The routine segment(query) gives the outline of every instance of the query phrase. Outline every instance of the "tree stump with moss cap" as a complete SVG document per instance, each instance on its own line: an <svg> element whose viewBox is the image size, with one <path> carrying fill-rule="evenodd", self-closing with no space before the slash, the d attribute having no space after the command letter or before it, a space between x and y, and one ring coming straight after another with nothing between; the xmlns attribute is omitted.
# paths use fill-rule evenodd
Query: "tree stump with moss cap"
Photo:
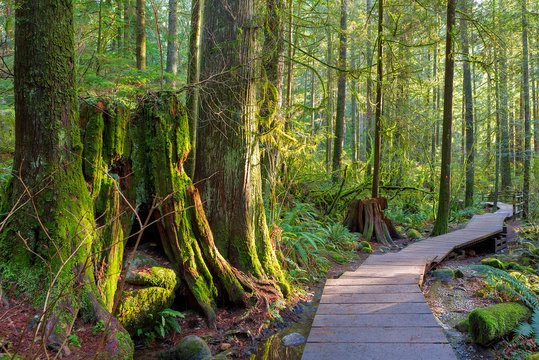
<svg viewBox="0 0 539 360"><path fill-rule="evenodd" d="M395 246L393 239L401 238L394 226L391 220L385 216L383 212L387 207L387 198L383 197L377 198L370 198L362 200L358 199L354 199L350 203L346 217L343 223L351 232L359 232L367 241L374 237L379 242L388 246Z"/></svg>

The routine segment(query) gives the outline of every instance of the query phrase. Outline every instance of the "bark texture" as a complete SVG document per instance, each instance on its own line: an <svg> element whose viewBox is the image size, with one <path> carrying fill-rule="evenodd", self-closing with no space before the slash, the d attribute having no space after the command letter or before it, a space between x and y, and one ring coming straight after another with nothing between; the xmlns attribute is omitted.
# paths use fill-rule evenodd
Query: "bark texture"
<svg viewBox="0 0 539 360"><path fill-rule="evenodd" d="M224 3L217 0L205 1L201 45L201 80L205 81L200 93L195 179L206 207L206 212L220 252L234 265L260 279L275 279L284 293L288 293L288 286L276 257L274 246L270 239L262 199L262 189L259 146L257 137L258 123L256 116L256 50L255 2L251 0L235 0Z"/></svg>

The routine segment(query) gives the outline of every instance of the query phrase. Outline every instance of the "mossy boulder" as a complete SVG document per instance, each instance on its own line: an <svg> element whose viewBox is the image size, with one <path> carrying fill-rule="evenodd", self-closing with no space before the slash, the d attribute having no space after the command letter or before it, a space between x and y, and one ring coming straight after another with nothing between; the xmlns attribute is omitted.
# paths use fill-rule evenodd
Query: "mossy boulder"
<svg viewBox="0 0 539 360"><path fill-rule="evenodd" d="M362 241L359 245L359 248L362 253L372 253L373 251L373 250L370 243L366 241Z"/></svg>
<svg viewBox="0 0 539 360"><path fill-rule="evenodd" d="M172 290L176 288L178 283L179 282L175 272L171 269L163 267L158 266L155 266L148 268L130 269L126 276L126 282L130 284L139 285L144 285L160 287L167 289Z"/></svg>
<svg viewBox="0 0 539 360"><path fill-rule="evenodd" d="M503 262L498 259L490 257L488 258L482 259L481 262L482 265L486 265L500 269L505 270L505 266Z"/></svg>
<svg viewBox="0 0 539 360"><path fill-rule="evenodd" d="M378 249L379 252L384 253L389 251L390 250L389 247L385 246L380 246Z"/></svg>
<svg viewBox="0 0 539 360"><path fill-rule="evenodd" d="M521 304L513 302L503 303L483 308L476 309L471 312L468 317L469 323L469 331L473 341L480 344L486 345L512 332L517 327L520 322L528 320L531 315L530 309Z"/></svg>
<svg viewBox="0 0 539 360"><path fill-rule="evenodd" d="M453 270L449 268L443 268L441 269L437 269L432 271L430 275L435 278L448 280L449 279L454 279L455 275Z"/></svg>
<svg viewBox="0 0 539 360"><path fill-rule="evenodd" d="M342 255L339 253L334 251L330 251L329 254L329 255L333 260L339 264L343 264L347 262L346 258Z"/></svg>
<svg viewBox="0 0 539 360"><path fill-rule="evenodd" d="M195 360L210 359L212 355L211 351L205 341L199 337L194 335L191 335L184 338L172 349L168 351L161 353L159 360Z"/></svg>
<svg viewBox="0 0 539 360"><path fill-rule="evenodd" d="M515 262L512 261L505 264L505 269L510 270L524 271L525 267L524 267L519 264Z"/></svg>
<svg viewBox="0 0 539 360"><path fill-rule="evenodd" d="M361 252L364 253L372 253L373 251L373 249L371 248L365 247L361 249Z"/></svg>
<svg viewBox="0 0 539 360"><path fill-rule="evenodd" d="M459 322L455 325L455 329L456 329L461 332L467 333L469 330L469 321L467 316L465 319Z"/></svg>
<svg viewBox="0 0 539 360"><path fill-rule="evenodd" d="M412 228L407 231L407 234L408 238L413 239L418 239L422 237L422 234L418 231L417 230Z"/></svg>
<svg viewBox="0 0 539 360"><path fill-rule="evenodd" d="M160 287L147 287L130 291L124 293L116 312L116 316L123 327L132 335L136 335L138 329L144 329L152 327L154 321L152 317L172 305L174 298L174 289L168 289Z"/></svg>

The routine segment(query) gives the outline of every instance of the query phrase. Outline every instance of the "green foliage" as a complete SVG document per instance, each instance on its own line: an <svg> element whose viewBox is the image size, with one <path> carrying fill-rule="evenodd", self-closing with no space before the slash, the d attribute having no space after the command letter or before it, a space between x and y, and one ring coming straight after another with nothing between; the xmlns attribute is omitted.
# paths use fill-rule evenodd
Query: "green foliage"
<svg viewBox="0 0 539 360"><path fill-rule="evenodd" d="M184 318L184 316L181 312L167 308L157 314L150 314L150 317L153 321L153 325L148 328L141 328L137 329L137 336L144 339L144 341L148 344L152 343L155 339L157 335L163 338L171 331L176 331L177 333L181 333L181 328L178 322L178 318Z"/></svg>
<svg viewBox="0 0 539 360"><path fill-rule="evenodd" d="M67 339L70 346L81 347L81 344L78 335L74 334L70 334Z"/></svg>
<svg viewBox="0 0 539 360"><path fill-rule="evenodd" d="M93 328L92 335L96 335L97 333L105 331L105 324L103 320L100 320L94 324Z"/></svg>

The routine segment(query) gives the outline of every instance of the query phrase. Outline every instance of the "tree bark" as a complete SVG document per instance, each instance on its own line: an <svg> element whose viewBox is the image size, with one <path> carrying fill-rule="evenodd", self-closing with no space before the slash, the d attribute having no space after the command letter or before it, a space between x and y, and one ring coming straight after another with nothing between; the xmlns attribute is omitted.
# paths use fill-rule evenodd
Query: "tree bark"
<svg viewBox="0 0 539 360"><path fill-rule="evenodd" d="M167 55L166 72L170 73L175 75L177 73L178 61L178 0L169 0L169 4L168 11L169 9L168 20L168 28L167 51Z"/></svg>
<svg viewBox="0 0 539 360"><path fill-rule="evenodd" d="M366 100L365 131L364 137L365 145L365 151L367 163L366 172L367 176L370 176L372 168L371 163L370 165L372 154L372 149L373 129L374 128L372 118L373 113L372 108L372 79L371 75L372 65L372 60L373 56L370 42L371 36L370 16L371 8L371 0L366 0L367 30L367 35L366 58L368 70L366 85Z"/></svg>
<svg viewBox="0 0 539 360"><path fill-rule="evenodd" d="M522 20L522 49L523 53L522 58L522 79L524 114L524 163L523 186L523 201L524 205L523 210L525 219L529 213L529 204L530 178L531 156L531 142L532 136L530 123L531 119L530 112L530 96L529 73L528 42L528 28L526 4L526 0L522 0L521 16Z"/></svg>
<svg viewBox="0 0 539 360"><path fill-rule="evenodd" d="M96 246L103 248L103 253L97 256L110 257L113 251L121 255L123 245L113 246L105 237L112 232L105 229L99 234L95 232L94 205L83 176L81 136L79 130L79 104L75 86L75 59L73 19L73 2L64 0L44 1L25 0L20 2L16 12L15 93L16 124L14 170L13 177L6 190L6 197L2 205L2 214L8 214L0 239L0 267L12 274L16 274L18 282L21 276L31 277L36 287L28 290L27 296L35 296L43 312L39 319L49 343L61 347L70 330L68 325L79 309L85 314L94 316L99 320L108 321L110 314L111 295L118 280L105 271L104 277L98 279L92 256ZM105 335L107 346L102 354L110 359L132 357L133 345L125 331L113 320ZM111 259L111 271L119 264ZM97 132L103 129L100 123L95 126Z"/></svg>
<svg viewBox="0 0 539 360"><path fill-rule="evenodd" d="M383 0L378 0L378 41L377 64L377 84L375 124L374 145L374 162L373 167L372 198L377 198L379 195L380 176L381 154L381 121L383 105L383 89L382 85L383 77L383 19L384 15L383 10Z"/></svg>
<svg viewBox="0 0 539 360"><path fill-rule="evenodd" d="M466 2L468 0L460 0L460 9L462 13L460 21L462 50L464 57L462 65L463 67L463 84L465 108L465 147L466 160L465 203L464 201L465 207L473 206L474 186L474 114L472 94L472 85L469 58L469 43L467 22L464 18L469 9Z"/></svg>
<svg viewBox="0 0 539 360"><path fill-rule="evenodd" d="M501 154L500 161L501 183L501 189L502 193L507 192L511 186L511 173L510 150L509 128L508 119L508 113L507 64L507 51L504 45L502 44L499 50L498 63L499 61L499 83L500 111L501 141ZM503 10L503 0L499 0L499 8ZM499 19L498 24L502 27L502 20Z"/></svg>
<svg viewBox="0 0 539 360"><path fill-rule="evenodd" d="M201 89L198 128L199 140L197 144L195 180L206 205L208 220L212 228L220 252L234 265L258 278L273 278L278 282L283 293L288 293L288 286L276 257L267 226L262 197L259 143L256 135L258 124L256 116L256 70L255 35L256 27L254 23L255 0L234 0L224 3L218 0L205 1L201 45L201 79L204 83Z"/></svg>
<svg viewBox="0 0 539 360"><path fill-rule="evenodd" d="M331 138L333 134L333 70L330 66L327 69L327 97L328 99L326 109L326 171L329 172L330 168L330 162L332 158L332 151ZM328 40L327 63L331 66L333 62L332 35L331 30L328 26L327 34Z"/></svg>
<svg viewBox="0 0 539 360"><path fill-rule="evenodd" d="M136 57L137 69L142 70L146 70L146 43L145 20L145 0L137 0L136 13Z"/></svg>
<svg viewBox="0 0 539 360"><path fill-rule="evenodd" d="M444 91L444 97L442 141L442 154L441 171L439 193L439 201L436 221L433 230L433 235L440 235L448 232L448 227L450 210L451 190L451 144L452 138L451 134L452 120L453 87L454 69L454 64L453 33L455 22L456 0L448 0L447 11L446 41L445 60Z"/></svg>
<svg viewBox="0 0 539 360"><path fill-rule="evenodd" d="M346 97L346 73L347 41L347 0L341 0L341 15L340 34L339 57L338 63L339 69L338 88L335 131L333 158L332 178L335 183L340 177L339 172L341 168L344 136L345 111Z"/></svg>
<svg viewBox="0 0 539 360"><path fill-rule="evenodd" d="M196 150L199 103L199 93L200 89L199 85L200 77L200 44L202 24L202 13L204 6L205 0L193 0L191 11L191 24L189 42L188 75L187 81L189 86L186 97L186 105L188 113L190 135L191 141L191 153L188 158L186 164L186 170L190 177L194 177L196 158Z"/></svg>

